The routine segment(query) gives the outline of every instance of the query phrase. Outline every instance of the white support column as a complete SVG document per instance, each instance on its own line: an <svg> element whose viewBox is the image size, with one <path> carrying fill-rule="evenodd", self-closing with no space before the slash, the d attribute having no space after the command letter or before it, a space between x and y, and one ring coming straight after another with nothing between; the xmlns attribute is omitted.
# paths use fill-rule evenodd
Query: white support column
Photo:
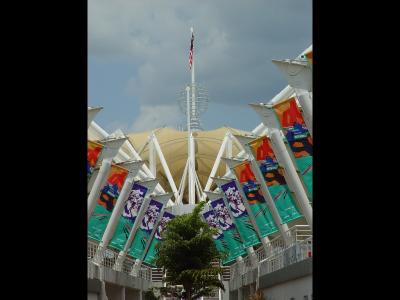
<svg viewBox="0 0 400 300"><path fill-rule="evenodd" d="M127 254L129 247L132 242L137 229L139 226L142 219L144 213L148 206L149 200L153 195L152 194L155 188L158 184L158 179L152 179L138 182L143 186L146 187L148 190L142 204L134 223L132 227L127 240L122 251L119 252L116 262L113 268L114 270L121 271L123 262Z"/></svg>
<svg viewBox="0 0 400 300"><path fill-rule="evenodd" d="M166 175L169 183L174 195L175 201L177 201L179 197L179 194L172 176L169 169L168 165L162 152L161 148L155 135L153 135L152 138L152 142L159 157L161 164Z"/></svg>
<svg viewBox="0 0 400 300"><path fill-rule="evenodd" d="M233 180L235 181L237 187L241 197L244 205L249 216L249 218L253 227L257 233L263 246L265 252L267 256L270 254L269 245L270 245L270 241L268 237L269 236L262 237L261 231L260 230L256 222L255 217L249 205L241 185L235 176L236 179L220 178L214 178L214 180L217 184L220 188L220 186ZM230 165L230 168L234 166Z"/></svg>
<svg viewBox="0 0 400 300"><path fill-rule="evenodd" d="M130 246L133 240L137 230L140 225L141 222L144 214L148 207L149 202L152 197L151 195L146 195L143 202L138 214L132 227L127 240L122 251L120 251L117 258L114 266L113 269L117 271L122 271L123 262L125 259Z"/></svg>
<svg viewBox="0 0 400 300"><path fill-rule="evenodd" d="M100 264L102 261L104 252L108 246L118 224L118 221L123 209L134 181L134 178L138 172L140 167L143 165L144 161L129 161L121 165L129 171L128 175L124 183L108 223L101 240L95 257L93 260L96 264Z"/></svg>
<svg viewBox="0 0 400 300"><path fill-rule="evenodd" d="M103 142L104 146L101 156L103 159L100 169L92 188L87 199L88 203L88 221L96 205L97 200L100 195L101 189L104 185L107 179L107 176L111 167L113 157L117 154L119 149L122 145L125 142L126 138L119 138L117 139L113 139Z"/></svg>
<svg viewBox="0 0 400 300"><path fill-rule="evenodd" d="M279 130L275 129L270 132L270 137L274 152L277 158L285 169L285 176L288 185L291 190L295 193L296 199L300 209L312 230L312 208L311 206L303 185L301 181L284 143L281 135Z"/></svg>
<svg viewBox="0 0 400 300"><path fill-rule="evenodd" d="M269 191L262 174L258 164L254 158L250 153L250 150L246 147L249 154L251 158L250 159L251 168L255 176L257 181L261 187L262 193L267 203L267 205L270 211L274 221L275 222L282 237L286 245L290 244L289 243L287 233L289 229L287 225L282 223L282 220L277 209L272 197Z"/></svg>
<svg viewBox="0 0 400 300"><path fill-rule="evenodd" d="M88 110L88 123L87 127L88 125L88 129L90 125L93 120L98 113L99 112L104 108L102 107L89 107Z"/></svg>
<svg viewBox="0 0 400 300"><path fill-rule="evenodd" d="M151 138L149 142L149 168L151 173L152 173L155 177L157 173L156 166L157 161L156 156L156 151L153 139L153 134L151 134Z"/></svg>
<svg viewBox="0 0 400 300"><path fill-rule="evenodd" d="M227 207L229 216L237 228L237 224L230 208L230 206L228 202L224 193L222 192L207 192L206 190L205 194L206 193L210 201L212 201L216 199L222 198L226 207ZM257 259L254 249L251 245L250 247L245 248L248 255L253 266L256 266L258 262Z"/></svg>
<svg viewBox="0 0 400 300"><path fill-rule="evenodd" d="M309 131L311 136L312 136L312 100L308 92L303 90L297 89L296 90L296 95L302 109L304 120Z"/></svg>
<svg viewBox="0 0 400 300"><path fill-rule="evenodd" d="M186 180L188 172L189 160L190 159L187 159L185 167L183 174L183 176L181 180L181 188L179 192L180 193L179 196L177 203L178 204L182 204L182 200L184 193L186 185Z"/></svg>
<svg viewBox="0 0 400 300"><path fill-rule="evenodd" d="M218 169L221 159L222 156L225 150L226 146L228 142L228 134L225 134L224 138L222 142L218 153L215 161L208 179L204 189L204 191L209 191L211 187L213 181L213 177L214 177ZM203 194L202 202L203 200L204 202L206 198L206 194Z"/></svg>
<svg viewBox="0 0 400 300"><path fill-rule="evenodd" d="M137 277L139 273L143 260L145 257L150 246L152 240L154 236L155 232L162 217L168 200L171 196L170 192L167 194L154 196L153 199L158 201L162 203L163 205L158 216L148 241L147 241L142 257L135 260L135 263L131 270L130 275Z"/></svg>
<svg viewBox="0 0 400 300"><path fill-rule="evenodd" d="M126 291L125 286L121 286L121 300L125 300L126 298Z"/></svg>
<svg viewBox="0 0 400 300"><path fill-rule="evenodd" d="M192 133L190 133L189 140L189 160L188 175L189 183L188 187L189 187L188 193L189 199L188 199L189 204L195 204L195 178L194 174L195 170L194 151L194 142Z"/></svg>

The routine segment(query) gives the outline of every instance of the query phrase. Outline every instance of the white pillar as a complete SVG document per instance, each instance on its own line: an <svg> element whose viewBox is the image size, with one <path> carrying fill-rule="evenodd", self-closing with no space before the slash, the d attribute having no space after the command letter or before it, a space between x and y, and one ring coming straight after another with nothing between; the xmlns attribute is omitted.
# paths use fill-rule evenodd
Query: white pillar
<svg viewBox="0 0 400 300"><path fill-rule="evenodd" d="M161 209L156 221L151 233L148 241L147 242L141 258L137 258L134 265L131 270L130 275L137 277L139 274L142 262L145 257L150 246L152 240L154 236L156 230L163 215L168 199L172 196L170 195L172 194L168 193L167 194L159 195L152 197L153 199L158 201L162 203L163 204L162 209Z"/></svg>
<svg viewBox="0 0 400 300"><path fill-rule="evenodd" d="M125 286L121 286L121 300L125 300L126 298L126 291Z"/></svg>
<svg viewBox="0 0 400 300"><path fill-rule="evenodd" d="M301 106L305 123L310 134L312 137L312 100L307 91L303 90L296 89L296 95L299 102Z"/></svg>
<svg viewBox="0 0 400 300"><path fill-rule="evenodd" d="M125 259L130 246L133 240L137 230L142 220L144 213L146 210L150 201L151 195L147 194L143 201L143 202L139 210L138 214L132 227L127 240L122 251L120 251L117 258L114 266L113 267L114 270L118 271L122 271L123 262Z"/></svg>
<svg viewBox="0 0 400 300"><path fill-rule="evenodd" d="M249 258L251 262L251 265L255 267L256 265L257 267L258 261L258 260L255 252L253 247L251 246L247 248L246 249L247 253Z"/></svg>
<svg viewBox="0 0 400 300"><path fill-rule="evenodd" d="M87 199L88 203L88 221L96 205L97 200L100 195L101 189L104 185L106 180L107 180L107 176L111 167L113 157L117 154L119 149L122 145L125 142L126 138L116 138L118 139L113 139L103 142L104 146L101 156L103 159L100 169L92 188Z"/></svg>
<svg viewBox="0 0 400 300"><path fill-rule="evenodd" d="M171 174L167 163L163 154L160 146L157 139L153 133L152 140L152 144L153 144L158 155L162 166L166 176L174 195L175 201L177 201L179 197L179 194L177 189L173 178Z"/></svg>
<svg viewBox="0 0 400 300"><path fill-rule="evenodd" d="M110 241L112 238L116 228L118 224L119 217L120 217L127 199L131 190L134 180L134 178L138 172L141 166L145 162L141 161L130 161L123 164L122 166L128 170L128 175L124 183L108 223L99 245L96 255L93 261L99 265L102 261L104 252L108 246Z"/></svg>
<svg viewBox="0 0 400 300"><path fill-rule="evenodd" d="M211 202L211 201L222 198L226 207L227 207L229 216L234 224L235 224L237 231L237 224L234 217L232 213L228 202L224 193L222 192L209 192L205 191L206 194ZM257 262L257 257L255 253L254 249L252 246L245 248L250 259L252 266L256 266L258 261ZM238 230L239 234L241 233Z"/></svg>
<svg viewBox="0 0 400 300"><path fill-rule="evenodd" d="M287 183L289 187L294 193L296 197L294 198L296 199L300 209L306 220L312 230L312 208L311 206L303 185L295 168L289 154L283 141L279 130L275 129L270 132L270 137L275 154L277 158L285 169L285 178L287 179Z"/></svg>
<svg viewBox="0 0 400 300"><path fill-rule="evenodd" d="M250 220L259 237L264 249L265 254L268 256L270 252L268 248L270 244L270 240L269 240L268 236L262 237L261 232L256 222L255 217L247 201L247 199L244 193L241 185L238 180L230 179L218 178L214 178L215 181L219 187L225 183L227 183L233 180L234 180L239 192L247 212ZM224 161L227 162L227 160Z"/></svg>
<svg viewBox="0 0 400 300"><path fill-rule="evenodd" d="M257 162L254 158L250 153L250 148L249 150L247 145L246 148L250 156L250 161L251 167L256 178L261 187L263 193L262 193L273 218L274 222L275 222L282 237L287 246L289 242L288 240L287 233L289 229L287 225L282 223L282 220L277 209L273 199L269 191L264 178Z"/></svg>
<svg viewBox="0 0 400 300"><path fill-rule="evenodd" d="M195 167L194 162L195 164L194 155L194 142L192 133L190 133L189 140L189 154L188 179L188 185L189 189L188 192L189 200L189 204L195 204L195 176L194 178Z"/></svg>
<svg viewBox="0 0 400 300"><path fill-rule="evenodd" d="M180 192L179 197L177 203L178 204L182 204L182 200L185 189L186 184L186 180L188 172L189 159L188 158L184 169L183 176L181 180L181 188L179 192Z"/></svg>

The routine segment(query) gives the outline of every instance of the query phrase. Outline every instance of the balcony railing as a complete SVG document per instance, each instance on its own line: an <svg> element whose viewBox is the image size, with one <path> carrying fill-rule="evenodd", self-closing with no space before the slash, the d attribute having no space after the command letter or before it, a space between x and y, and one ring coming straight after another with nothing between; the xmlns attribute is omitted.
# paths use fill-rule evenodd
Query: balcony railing
<svg viewBox="0 0 400 300"><path fill-rule="evenodd" d="M111 269L114 267L119 253L117 251L109 249L105 249L99 246L96 242L92 241L88 241L88 260L93 262L97 264ZM132 276L131 274L132 268L134 264L134 260L128 256L124 260L122 266L122 272ZM138 273L138 277L142 278L146 280L151 281L151 268L142 265Z"/></svg>
<svg viewBox="0 0 400 300"><path fill-rule="evenodd" d="M261 247L255 251L258 263L256 266L252 265L249 257L244 258L243 262L238 262L230 266L230 280L260 266L260 276L269 273L306 258L312 256L312 231L308 225L297 225L290 228L286 233L286 241L281 235L274 238L267 245Z"/></svg>

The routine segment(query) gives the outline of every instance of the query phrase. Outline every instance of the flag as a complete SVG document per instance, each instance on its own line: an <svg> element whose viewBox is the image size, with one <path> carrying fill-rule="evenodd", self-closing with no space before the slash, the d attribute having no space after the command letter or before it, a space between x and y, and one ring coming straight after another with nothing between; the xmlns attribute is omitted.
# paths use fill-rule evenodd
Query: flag
<svg viewBox="0 0 400 300"><path fill-rule="evenodd" d="M193 51L194 35L192 31L191 44L189 56L189 66L191 70L193 59Z"/></svg>

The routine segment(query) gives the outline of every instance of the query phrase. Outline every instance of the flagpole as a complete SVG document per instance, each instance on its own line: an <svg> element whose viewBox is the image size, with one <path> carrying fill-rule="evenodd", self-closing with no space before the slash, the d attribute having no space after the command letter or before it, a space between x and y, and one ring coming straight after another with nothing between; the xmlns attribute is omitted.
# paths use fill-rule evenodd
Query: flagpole
<svg viewBox="0 0 400 300"><path fill-rule="evenodd" d="M193 138L191 125L196 103L195 102L195 89L194 60L194 39L193 42L192 56L191 67L191 104L188 100L188 111L189 115L188 120L188 155L189 159L188 170L188 197L189 195L188 204L195 204L195 181L194 183L195 178L194 174L195 170L194 146L194 142ZM193 37L194 32L191 26L191 37Z"/></svg>

